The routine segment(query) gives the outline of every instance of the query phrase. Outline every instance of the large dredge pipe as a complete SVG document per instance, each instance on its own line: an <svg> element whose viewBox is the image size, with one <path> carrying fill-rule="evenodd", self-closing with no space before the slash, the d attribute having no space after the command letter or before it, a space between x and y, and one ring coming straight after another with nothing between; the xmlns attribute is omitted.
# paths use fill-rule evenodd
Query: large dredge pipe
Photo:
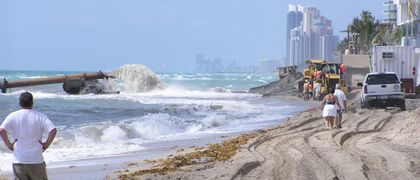
<svg viewBox="0 0 420 180"><path fill-rule="evenodd" d="M3 94L7 92L5 91L9 88L32 86L50 84L60 83L64 83L63 88L67 93L73 94L77 94L79 92L68 92L66 89L66 82L69 82L69 84L76 84L72 82L76 81L80 82L77 88L79 89L83 88L84 82L86 80L91 80L108 78L112 77L112 76L104 74L103 72L99 71L100 72L92 73L75 74L60 76L50 77L33 79L23 80L8 81L4 78L0 80L0 88Z"/></svg>

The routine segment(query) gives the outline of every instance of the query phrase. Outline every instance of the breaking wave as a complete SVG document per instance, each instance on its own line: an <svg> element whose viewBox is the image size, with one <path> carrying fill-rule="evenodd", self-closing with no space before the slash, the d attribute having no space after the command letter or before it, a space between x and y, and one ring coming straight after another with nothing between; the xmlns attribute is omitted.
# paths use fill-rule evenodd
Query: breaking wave
<svg viewBox="0 0 420 180"><path fill-rule="evenodd" d="M120 67L115 71L111 74L124 82L123 87L119 89L124 91L133 92L146 92L155 89L163 88L163 85L160 80L153 71L146 67L146 66L139 64L127 64Z"/></svg>

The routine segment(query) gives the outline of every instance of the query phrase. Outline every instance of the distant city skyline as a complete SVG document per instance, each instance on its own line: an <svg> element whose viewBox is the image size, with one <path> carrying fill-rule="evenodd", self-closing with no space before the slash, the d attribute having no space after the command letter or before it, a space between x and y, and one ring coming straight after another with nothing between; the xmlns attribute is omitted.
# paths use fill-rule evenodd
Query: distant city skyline
<svg viewBox="0 0 420 180"><path fill-rule="evenodd" d="M9 70L24 70L111 71L122 65L130 63L143 64L155 71L174 72L193 72L195 68L195 54L202 52L211 57L219 57L225 60L236 60L236 64L242 66L254 64L258 66L260 59L272 59L281 60L287 56L286 38L286 17L290 3L316 7L322 12L325 17L330 17L333 22L335 33L341 37L346 34L338 34L339 30L344 30L347 25L364 10L372 11L374 16L378 19L383 19L383 1L349 0L310 0L281 1L269 0L265 1L221 0L206 1L184 0L178 1L164 0L158 1L142 0L108 1L95 0L87 1L80 0L70 1L41 0L36 1L20 0L22 1L0 1L0 8L0 69Z"/></svg>
<svg viewBox="0 0 420 180"><path fill-rule="evenodd" d="M204 53L200 53L196 55L195 69L194 72L197 73L256 73L267 74L276 73L277 67L281 66L279 60L263 59L259 60L257 64L252 64L248 65L240 64L241 65L236 64L236 60L231 60L223 61L223 59L219 57L212 58L207 56L206 57Z"/></svg>

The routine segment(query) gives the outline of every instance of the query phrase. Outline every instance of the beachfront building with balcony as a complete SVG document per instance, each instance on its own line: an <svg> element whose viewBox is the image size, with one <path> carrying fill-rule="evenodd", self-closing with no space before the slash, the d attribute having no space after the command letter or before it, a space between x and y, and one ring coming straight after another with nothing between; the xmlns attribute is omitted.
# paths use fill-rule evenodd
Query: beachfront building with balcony
<svg viewBox="0 0 420 180"><path fill-rule="evenodd" d="M384 72L389 71L397 73L403 82L402 88L406 94L413 94L415 91L415 87L420 87L420 75L418 72L420 68L420 17L419 19L420 11L420 0L387 0L383 2L384 8L384 13L385 17L384 22L392 22L395 18L395 27L404 27L405 35L401 40L401 45L373 45L370 64L370 72Z"/></svg>

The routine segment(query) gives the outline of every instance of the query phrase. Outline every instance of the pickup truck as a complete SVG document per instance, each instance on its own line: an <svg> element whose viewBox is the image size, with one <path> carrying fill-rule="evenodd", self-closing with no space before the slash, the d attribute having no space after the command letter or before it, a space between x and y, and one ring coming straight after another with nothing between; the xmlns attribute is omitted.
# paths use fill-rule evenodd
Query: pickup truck
<svg viewBox="0 0 420 180"><path fill-rule="evenodd" d="M362 108L377 107L383 107L396 106L400 107L402 111L406 111L405 101L405 97L404 92L401 91L401 82L396 73L394 72L386 72L384 73L371 73L367 74L363 82L364 83L358 83L358 86L362 86L361 94L360 98L361 106Z"/></svg>

